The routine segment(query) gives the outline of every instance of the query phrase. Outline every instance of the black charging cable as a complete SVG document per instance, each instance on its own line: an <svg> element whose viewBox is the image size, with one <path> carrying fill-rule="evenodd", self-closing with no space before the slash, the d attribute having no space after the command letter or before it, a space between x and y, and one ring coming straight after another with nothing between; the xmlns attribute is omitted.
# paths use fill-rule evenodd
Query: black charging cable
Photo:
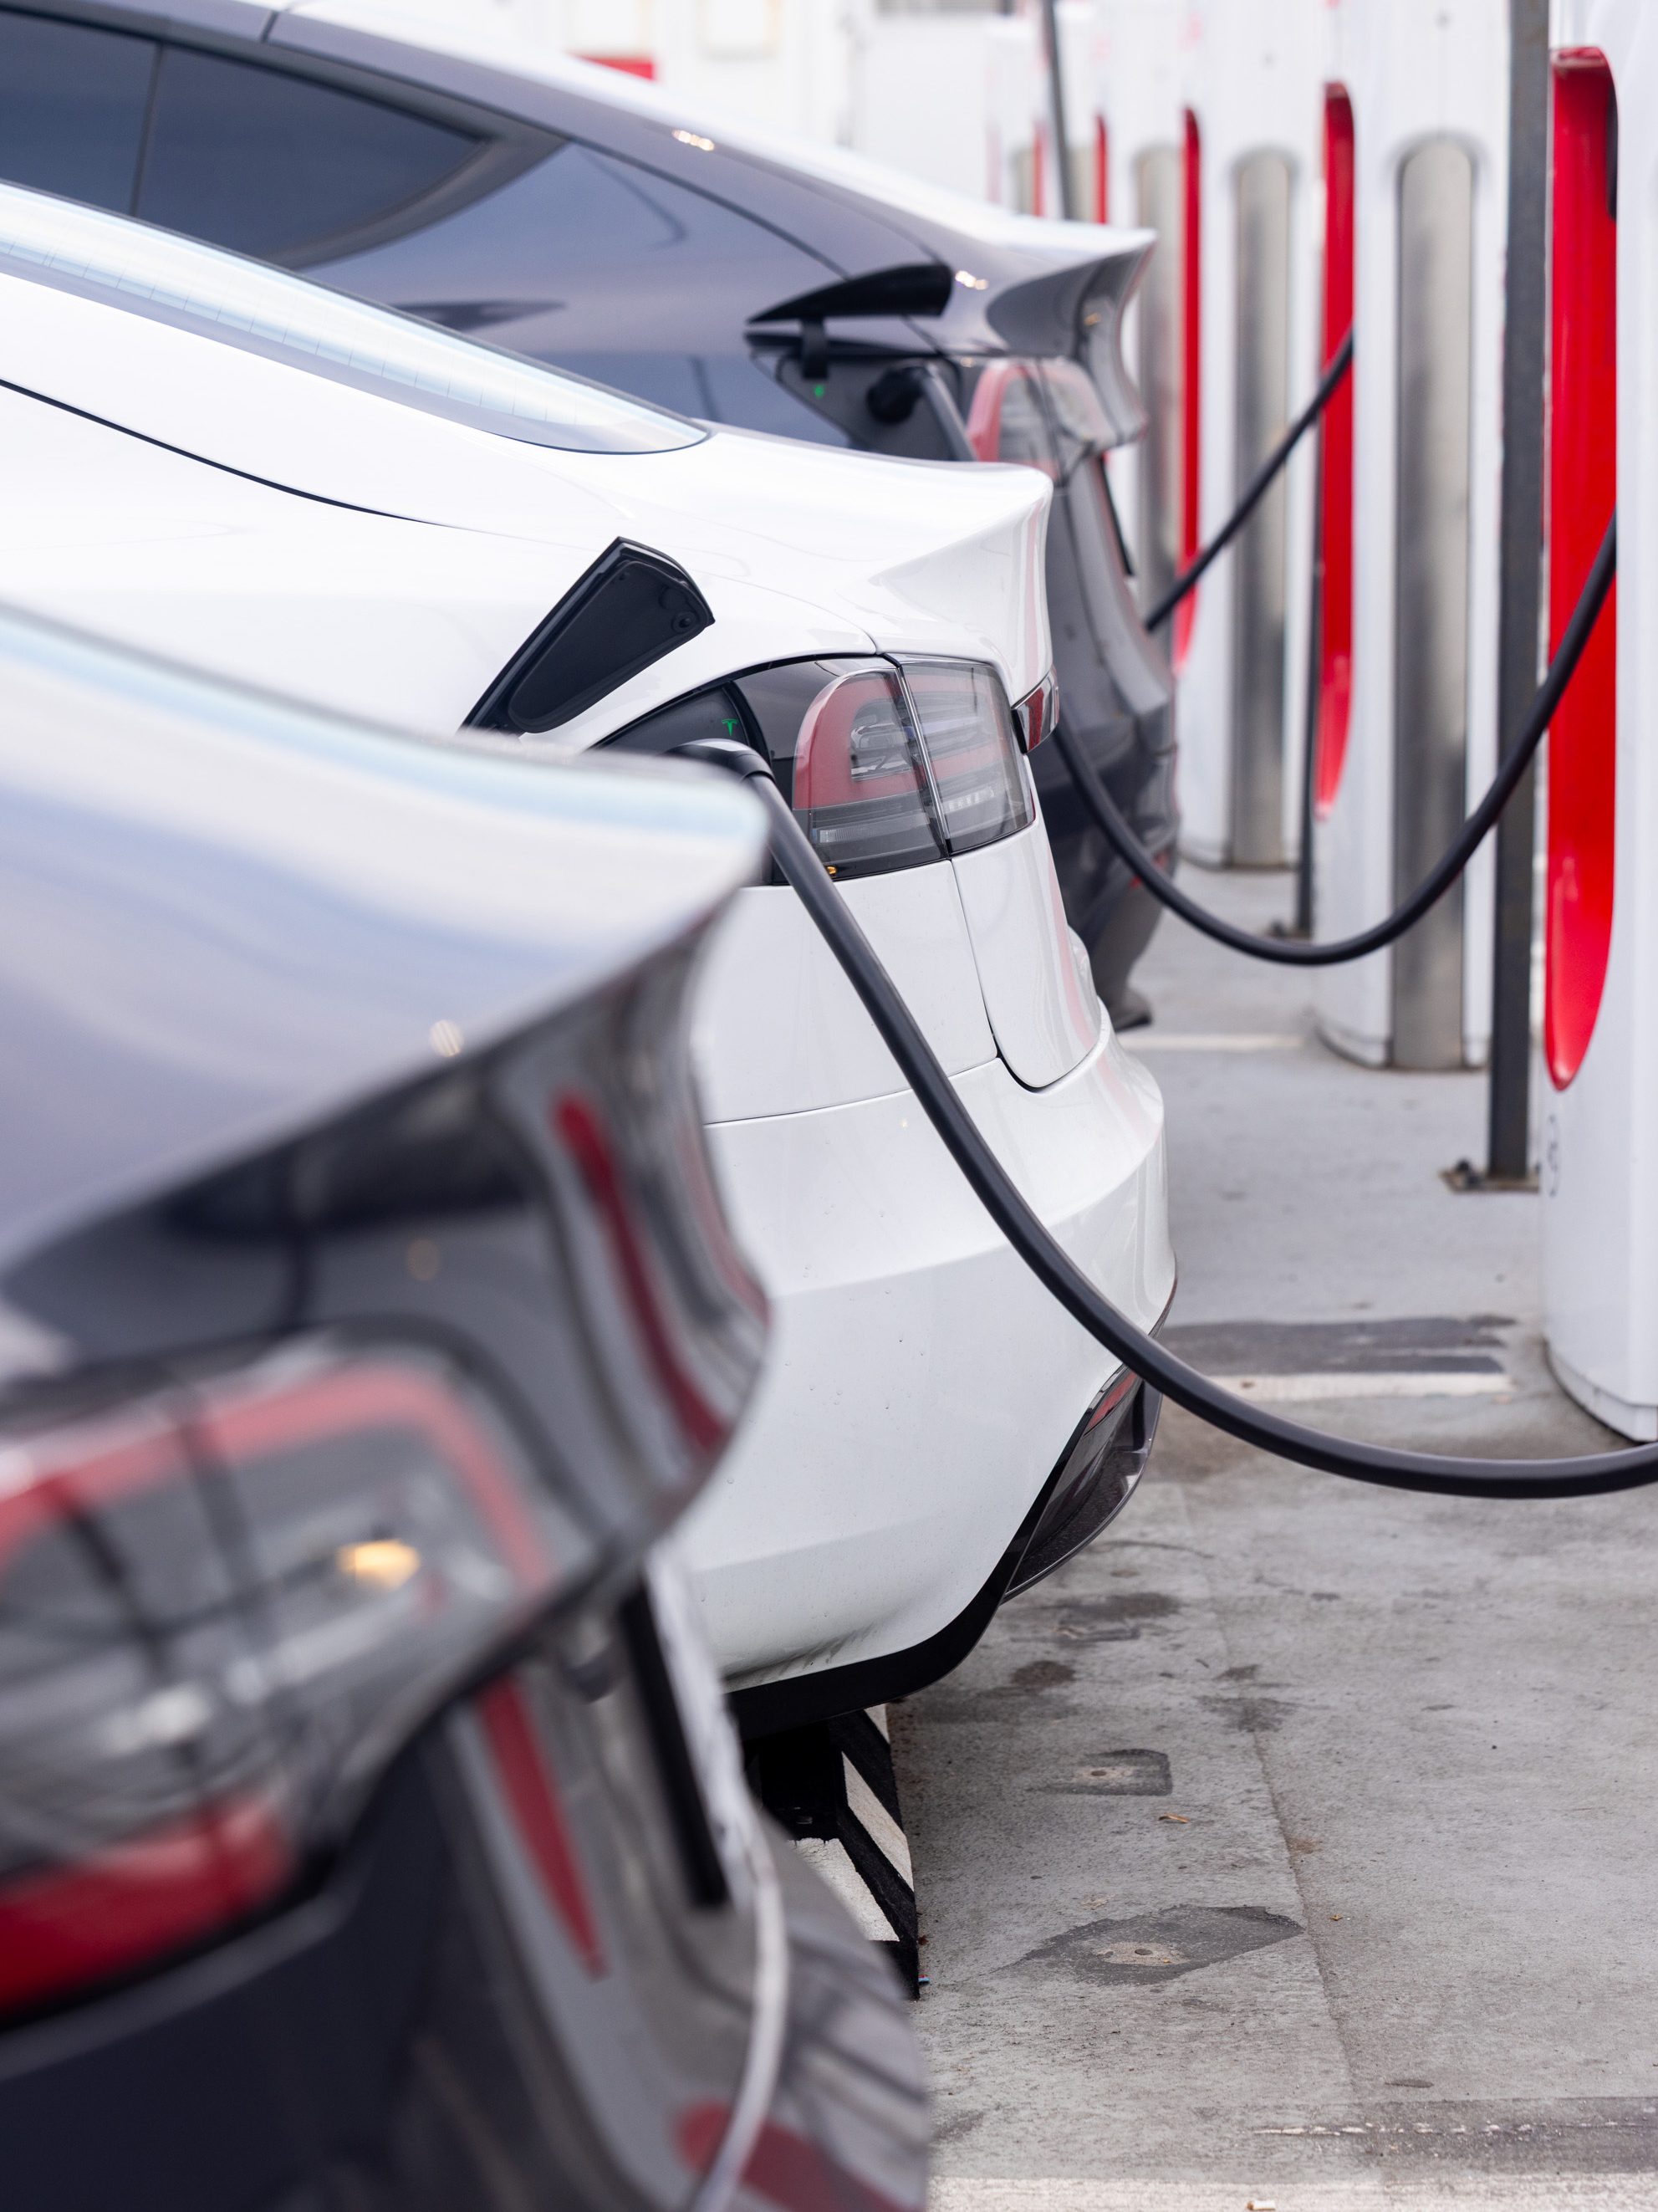
<svg viewBox="0 0 1658 2212"><path fill-rule="evenodd" d="M1250 1446L1321 1471L1384 1486L1439 1496L1558 1498L1610 1493L1658 1481L1658 1443L1560 1459L1509 1460L1401 1450L1329 1436L1275 1415L1232 1395L1171 1352L1118 1311L1078 1267L1031 1210L972 1119L757 752L738 740L692 741L681 752L750 779L767 811L772 857L842 968L926 1115L968 1182L1013 1249L1066 1311L1127 1368L1191 1413Z"/></svg>
<svg viewBox="0 0 1658 2212"><path fill-rule="evenodd" d="M1084 751L1064 726L1063 709L1051 737L1084 803L1104 836L1156 898L1186 922L1218 943L1268 963L1305 969L1337 965L1362 957L1394 942L1424 915L1455 884L1506 805L1544 737L1584 653L1617 572L1615 512L1558 647L1515 742L1483 798L1467 818L1457 838L1425 880L1389 915L1357 934L1327 942L1303 942L1260 936L1237 928L1203 908L1173 881L1136 835Z"/></svg>
<svg viewBox="0 0 1658 2212"><path fill-rule="evenodd" d="M1237 535L1287 463L1303 435L1321 417L1351 366L1354 338L1351 325L1327 367L1311 398L1255 472L1228 520L1145 617L1145 628L1155 632L1197 585L1206 570Z"/></svg>

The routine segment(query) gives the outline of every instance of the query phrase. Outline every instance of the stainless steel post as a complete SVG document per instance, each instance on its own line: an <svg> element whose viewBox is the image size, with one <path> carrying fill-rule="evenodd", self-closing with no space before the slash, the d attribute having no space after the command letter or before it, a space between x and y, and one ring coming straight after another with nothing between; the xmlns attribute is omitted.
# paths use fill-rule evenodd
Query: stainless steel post
<svg viewBox="0 0 1658 2212"><path fill-rule="evenodd" d="M1054 142L1054 172L1057 182L1060 212L1067 220L1077 216L1070 156L1070 146L1066 127L1066 106L1061 56L1055 0L1043 0L1043 15L1048 55L1052 128Z"/></svg>
<svg viewBox="0 0 1658 2212"><path fill-rule="evenodd" d="M1179 566L1181 451L1181 240L1183 213L1182 161L1180 149L1169 144L1145 149L1136 164L1136 220L1157 233L1158 241L1136 296L1139 381L1151 420L1139 453L1137 562L1139 601L1143 611L1160 601L1172 585Z"/></svg>
<svg viewBox="0 0 1658 2212"><path fill-rule="evenodd" d="M1399 355L1394 645L1394 893L1400 899L1419 883L1455 837L1466 816L1468 712L1473 167L1467 149L1443 137L1420 144L1402 166L1399 191ZM1459 884L1393 949L1393 1061L1409 1069L1452 1068L1462 1065L1462 887Z"/></svg>
<svg viewBox="0 0 1658 2212"><path fill-rule="evenodd" d="M1549 94L1549 0L1510 0L1509 145L1503 397L1503 422L1498 635L1498 744L1506 755L1536 688L1540 652L1540 611L1543 504ZM1530 1173L1531 981L1533 932L1534 781L1527 769L1503 816L1497 832L1493 991L1485 1182L1499 1185L1524 1182Z"/></svg>
<svg viewBox="0 0 1658 2212"><path fill-rule="evenodd" d="M1281 475L1239 536L1235 557L1230 855L1235 866L1281 866L1284 859L1284 793L1287 512L1285 481ZM1291 167L1284 154L1262 150L1242 161L1236 177L1236 490L1241 494L1289 427L1289 364Z"/></svg>

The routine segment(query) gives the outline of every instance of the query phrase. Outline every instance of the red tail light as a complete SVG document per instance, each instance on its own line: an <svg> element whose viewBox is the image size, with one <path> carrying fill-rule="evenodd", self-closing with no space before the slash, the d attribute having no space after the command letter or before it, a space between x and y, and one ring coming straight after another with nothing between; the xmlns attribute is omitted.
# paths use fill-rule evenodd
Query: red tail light
<svg viewBox="0 0 1658 2212"><path fill-rule="evenodd" d="M1020 760L1017 731L999 680L991 668L970 662L906 660L891 668L862 670L836 678L813 698L799 726L793 762L793 808L831 872L847 876L895 870L973 851L1030 825L1035 806Z"/></svg>
<svg viewBox="0 0 1658 2212"><path fill-rule="evenodd" d="M319 1849L336 1840L386 1764L460 1676L542 1606L587 1552L494 1411L459 1373L427 1354L313 1345L196 1389L158 1395L70 1425L11 1438L0 1459L0 2006L33 2006L191 1943L277 1898Z"/></svg>
<svg viewBox="0 0 1658 2212"><path fill-rule="evenodd" d="M1033 361L1009 360L993 362L982 368L974 389L967 424L967 436L976 458L982 462L1015 462L1039 468L1052 477L1057 476L1057 465L1042 402L1040 368Z"/></svg>
<svg viewBox="0 0 1658 2212"><path fill-rule="evenodd" d="M203 1931L247 1915L288 1885L296 1869L291 1843L264 1803L251 1801L204 1807L187 1817L153 1828L143 1837L90 1852L80 1863L14 1880L0 1899L0 2005L20 2008L88 1981L102 1979L197 1938Z"/></svg>
<svg viewBox="0 0 1658 2212"><path fill-rule="evenodd" d="M944 852L920 745L908 702L895 672L872 671L838 678L817 695L801 723L794 761L793 806L817 850L833 872L847 874L901 869L942 859Z"/></svg>
<svg viewBox="0 0 1658 2212"><path fill-rule="evenodd" d="M1014 712L1024 751L1029 754L1051 733L1057 721L1059 708L1059 686L1052 671L1037 687L1016 706Z"/></svg>
<svg viewBox="0 0 1658 2212"><path fill-rule="evenodd" d="M931 775L946 844L952 855L974 851L1029 826L1034 818L1034 803L1020 762L1015 726L1001 685L990 669L973 663L905 660L902 669Z"/></svg>
<svg viewBox="0 0 1658 2212"><path fill-rule="evenodd" d="M1111 428L1092 376L1078 362L1063 359L1011 359L988 363L979 374L969 408L967 434L978 460L1013 463L1037 468L1057 482L1066 480L1078 463L1105 450L1111 442Z"/></svg>

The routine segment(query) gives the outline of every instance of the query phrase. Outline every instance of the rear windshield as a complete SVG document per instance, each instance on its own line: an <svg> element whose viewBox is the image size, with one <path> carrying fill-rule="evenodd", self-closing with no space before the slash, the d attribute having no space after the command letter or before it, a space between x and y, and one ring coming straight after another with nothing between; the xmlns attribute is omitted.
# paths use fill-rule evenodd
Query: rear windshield
<svg viewBox="0 0 1658 2212"><path fill-rule="evenodd" d="M297 276L126 218L10 185L0 185L0 270L76 292L510 439L562 450L616 453L669 451L697 443L707 434L688 421L580 379L324 289Z"/></svg>

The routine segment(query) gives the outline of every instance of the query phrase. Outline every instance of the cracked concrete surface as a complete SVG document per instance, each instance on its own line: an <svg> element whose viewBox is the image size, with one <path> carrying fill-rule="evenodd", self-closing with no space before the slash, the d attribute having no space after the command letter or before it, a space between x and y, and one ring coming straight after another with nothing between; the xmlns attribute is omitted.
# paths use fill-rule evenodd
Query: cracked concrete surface
<svg viewBox="0 0 1658 2212"><path fill-rule="evenodd" d="M1653 1496L1527 1506L1418 1499L1300 1472L1169 1413L1143 1491L1103 1540L1005 1609L963 1669L892 1713L932 1980L918 2013L935 2081L938 2212L1207 2212L1210 2206L1336 2212L1372 2205L1658 2206L1658 1796L1655 1796ZM1315 1423L1392 1440L1517 1451L1587 1448L1604 1435L1554 1389L1538 1343L1533 1200L1453 1195L1437 1171L1482 1146L1484 1080L1351 1069L1311 1042L1240 1051L1146 1044L1168 1100L1181 1290L1173 1317L1236 1370L1253 1343L1292 1349L1259 1324L1475 1319L1473 1354L1502 1371L1485 1396L1311 1398L1293 1409ZM1169 924L1144 971L1163 1036L1308 1036L1304 981L1248 967ZM1191 875L1209 902L1258 927L1287 900L1281 880ZM1445 1330L1382 1332L1430 1369ZM1333 1353L1332 1392L1370 1353Z"/></svg>

